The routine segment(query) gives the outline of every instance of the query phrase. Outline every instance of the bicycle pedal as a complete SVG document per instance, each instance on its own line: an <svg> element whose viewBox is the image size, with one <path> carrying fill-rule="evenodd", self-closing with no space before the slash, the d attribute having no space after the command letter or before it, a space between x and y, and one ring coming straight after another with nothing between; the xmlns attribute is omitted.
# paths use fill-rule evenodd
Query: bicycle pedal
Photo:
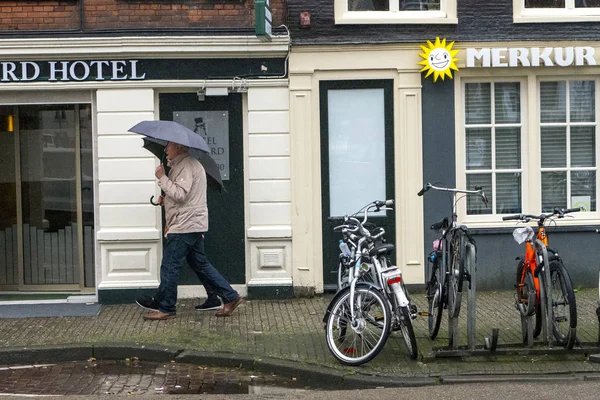
<svg viewBox="0 0 600 400"><path fill-rule="evenodd" d="M418 312L418 316L419 315L423 317L429 317L430 315L430 313L423 311L422 312Z"/></svg>

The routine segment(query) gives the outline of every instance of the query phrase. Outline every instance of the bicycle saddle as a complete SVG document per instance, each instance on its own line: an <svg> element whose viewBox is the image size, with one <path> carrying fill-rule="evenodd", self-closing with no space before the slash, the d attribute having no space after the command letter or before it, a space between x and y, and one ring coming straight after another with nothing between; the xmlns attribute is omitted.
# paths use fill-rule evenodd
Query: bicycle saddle
<svg viewBox="0 0 600 400"><path fill-rule="evenodd" d="M377 245L369 251L369 255L371 256L380 255L390 254L395 248L394 244L387 243L384 243Z"/></svg>
<svg viewBox="0 0 600 400"><path fill-rule="evenodd" d="M444 219L438 222L431 225L430 228L432 230L436 230L436 231L444 229L447 229L449 226L449 221L447 217L444 218Z"/></svg>

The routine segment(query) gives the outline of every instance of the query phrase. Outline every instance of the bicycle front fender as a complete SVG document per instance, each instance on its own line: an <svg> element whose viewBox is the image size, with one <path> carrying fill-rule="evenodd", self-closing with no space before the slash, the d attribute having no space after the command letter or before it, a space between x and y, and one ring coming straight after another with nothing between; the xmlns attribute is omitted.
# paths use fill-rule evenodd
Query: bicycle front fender
<svg viewBox="0 0 600 400"><path fill-rule="evenodd" d="M334 296L328 305L323 318L323 323L326 323L329 316L331 312L331 310L336 301L342 296L345 290L341 290ZM382 292L382 288L375 284L370 282L358 282L355 286L355 288L367 287L368 288L375 289Z"/></svg>

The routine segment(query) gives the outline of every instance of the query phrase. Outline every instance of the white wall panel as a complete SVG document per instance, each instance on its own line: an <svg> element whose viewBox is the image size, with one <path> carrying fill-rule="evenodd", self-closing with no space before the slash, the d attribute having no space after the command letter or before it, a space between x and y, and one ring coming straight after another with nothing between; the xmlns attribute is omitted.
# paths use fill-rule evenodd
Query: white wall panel
<svg viewBox="0 0 600 400"><path fill-rule="evenodd" d="M250 134L257 133L284 133L289 132L289 111L254 111L248 113L248 131Z"/></svg>
<svg viewBox="0 0 600 400"><path fill-rule="evenodd" d="M99 192L98 196L100 204L147 204L151 196L156 195L157 189L157 185L155 181L147 181L143 182L101 182L99 185Z"/></svg>
<svg viewBox="0 0 600 400"><path fill-rule="evenodd" d="M249 179L290 179L290 161L289 157L259 158L255 157L249 159Z"/></svg>
<svg viewBox="0 0 600 400"><path fill-rule="evenodd" d="M114 112L108 113L99 113L97 116L98 135L121 134L127 134L128 129L140 122L146 120L154 120L155 116L153 111L141 111L137 112L116 113Z"/></svg>
<svg viewBox="0 0 600 400"><path fill-rule="evenodd" d="M291 201L291 184L289 180L270 180L266 181L249 181L249 198L250 202L287 202Z"/></svg>
<svg viewBox="0 0 600 400"><path fill-rule="evenodd" d="M128 157L133 158L146 158L153 154L142 147L143 143L141 135L126 135L124 136L100 136L98 139L98 158L126 158Z"/></svg>
<svg viewBox="0 0 600 400"><path fill-rule="evenodd" d="M291 203L252 203L250 206L250 221L251 225L291 225Z"/></svg>
<svg viewBox="0 0 600 400"><path fill-rule="evenodd" d="M157 224L156 218L157 214L154 206L153 206L148 203L147 205L100 205L99 210L99 218L100 224L103 228L118 227L128 228L131 227L155 227Z"/></svg>
<svg viewBox="0 0 600 400"><path fill-rule="evenodd" d="M249 156L289 156L290 152L289 145L289 134L270 134L266 135L262 134L249 135L249 146L248 150Z"/></svg>
<svg viewBox="0 0 600 400"><path fill-rule="evenodd" d="M287 241L256 241L251 244L250 251L251 274L248 284L249 286L256 285L292 285L291 260L291 242Z"/></svg>
<svg viewBox="0 0 600 400"><path fill-rule="evenodd" d="M264 110L289 110L289 92L287 88L248 88L248 107L249 111Z"/></svg>
<svg viewBox="0 0 600 400"><path fill-rule="evenodd" d="M133 111L137 112L142 111L154 111L154 93L153 89L104 89L97 91L97 110L99 113L106 112L120 112Z"/></svg>
<svg viewBox="0 0 600 400"><path fill-rule="evenodd" d="M153 242L131 243L103 243L100 247L102 266L101 283L97 286L102 289L111 288L152 287L158 285L158 242L154 241Z"/></svg>
<svg viewBox="0 0 600 400"><path fill-rule="evenodd" d="M100 181L135 181L154 180L155 178L154 173L156 160L154 156L150 155L148 158L132 159L100 159L98 164L99 170L98 176Z"/></svg>

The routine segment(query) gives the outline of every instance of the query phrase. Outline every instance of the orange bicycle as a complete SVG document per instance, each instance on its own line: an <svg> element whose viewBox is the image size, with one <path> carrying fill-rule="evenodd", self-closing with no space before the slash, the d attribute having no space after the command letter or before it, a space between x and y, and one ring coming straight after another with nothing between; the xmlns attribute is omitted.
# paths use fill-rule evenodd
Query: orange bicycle
<svg viewBox="0 0 600 400"><path fill-rule="evenodd" d="M564 218L567 213L580 211L580 208L564 209L555 208L552 213L536 215L524 214L505 216L502 220L517 220L526 223L537 219L537 233L529 226L518 228L513 232L514 239L520 244L525 243L526 251L524 259L520 257L517 267L516 286L516 306L523 318L535 315L535 325L533 329L533 338L538 337L542 329L543 319L545 315L547 329L551 329L554 337L559 345L571 350L576 340L577 314L575 296L570 277L557 251L553 248L548 247L548 238L545 223L558 218ZM527 324L523 324L523 343L527 342L528 335ZM546 267L550 269L550 286L546 281Z"/></svg>

